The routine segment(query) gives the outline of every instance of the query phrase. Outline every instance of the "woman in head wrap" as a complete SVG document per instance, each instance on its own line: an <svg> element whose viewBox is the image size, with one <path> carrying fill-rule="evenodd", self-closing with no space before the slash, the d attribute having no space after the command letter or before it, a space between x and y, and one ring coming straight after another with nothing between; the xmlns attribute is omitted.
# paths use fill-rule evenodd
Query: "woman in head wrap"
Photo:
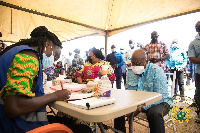
<svg viewBox="0 0 200 133"><path fill-rule="evenodd" d="M89 54L87 60L87 61L84 66L81 70L76 72L75 75L79 84L83 83L87 83L89 81L93 80L98 77L101 77L102 75L102 67L103 65L107 65L109 66L108 70L108 74L107 75L110 80L111 80L112 84L115 78L115 75L114 75L112 67L109 64L109 62L104 61L105 58L100 50L95 48L94 46L93 48L89 50Z"/></svg>

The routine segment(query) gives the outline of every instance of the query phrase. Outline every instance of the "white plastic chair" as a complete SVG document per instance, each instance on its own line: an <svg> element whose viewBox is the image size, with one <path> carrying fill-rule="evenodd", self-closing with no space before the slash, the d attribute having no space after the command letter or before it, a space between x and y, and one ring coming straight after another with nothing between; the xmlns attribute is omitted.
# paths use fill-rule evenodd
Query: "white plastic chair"
<svg viewBox="0 0 200 133"><path fill-rule="evenodd" d="M175 85L176 75L176 71L173 72L175 73L166 73L166 76L168 76L168 87L171 87L171 89L168 88L169 95L172 97L174 96ZM171 80L171 75L173 75L173 80ZM170 94L171 91L171 96Z"/></svg>

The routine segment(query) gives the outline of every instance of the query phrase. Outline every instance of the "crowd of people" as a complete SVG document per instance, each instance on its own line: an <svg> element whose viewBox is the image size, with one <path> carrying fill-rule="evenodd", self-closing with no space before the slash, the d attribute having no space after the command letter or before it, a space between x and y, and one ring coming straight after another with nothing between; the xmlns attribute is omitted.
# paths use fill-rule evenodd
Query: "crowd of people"
<svg viewBox="0 0 200 133"><path fill-rule="evenodd" d="M149 44L143 45L140 43L135 43L133 39L130 39L128 43L130 49L125 52L122 46L119 53L115 44L111 45L111 52L106 56L103 52L104 48L98 49L94 47L86 51L86 56L83 58L80 57L80 49L76 48L74 51L74 57L72 57L72 52L69 52L69 56L65 57L64 56L60 57L61 54L62 44L55 34L49 31L46 27L42 26L36 28L30 33L31 38L22 40L6 48L1 40L0 63L0 72L0 122L2 123L0 127L0 132L26 132L37 127L56 122L62 123L68 126L74 133L83 132L93 132L88 126L74 123L73 120L56 116L50 116L46 114L45 106L50 103L57 101L62 101L70 97L70 92L66 90L60 90L50 94L44 95L43 81L42 76L43 71L47 76L47 80L53 80L64 74L66 79L72 79L73 82L81 84L86 84L90 81L102 76L102 65L108 65L108 71L107 75L112 84L116 83L116 88L121 90L121 84L124 84L126 90L131 90L153 92L157 92L162 94L162 99L159 101L149 106L144 106L134 111L134 116L138 115L141 112L146 113L150 128L150 132L155 133L165 132L164 120L163 119L163 109L165 110L164 114L167 114L171 105L169 101L167 82L167 77L165 73L172 73L176 70L176 85L174 95L180 95L183 102L184 100L184 74L188 75L186 85L190 85L190 78L195 84L196 89L195 92L194 99L197 104L198 108L200 108L200 82L198 82L200 78L200 25L200 21L198 21L195 26L198 36L189 44L188 51L184 51L180 46L177 39L173 40L169 49L168 49L166 44L158 40L159 35L155 30L151 34L151 40ZM125 123L125 115L114 119L114 127L122 132L126 132ZM196 121L200 122L200 112L198 109ZM31 116L38 119L27 119Z"/></svg>

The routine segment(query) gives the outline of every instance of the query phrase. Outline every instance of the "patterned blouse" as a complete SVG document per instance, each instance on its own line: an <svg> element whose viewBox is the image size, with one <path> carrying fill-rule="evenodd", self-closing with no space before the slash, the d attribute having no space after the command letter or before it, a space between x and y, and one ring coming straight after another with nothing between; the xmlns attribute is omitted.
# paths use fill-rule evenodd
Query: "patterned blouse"
<svg viewBox="0 0 200 133"><path fill-rule="evenodd" d="M147 54L148 58L160 58L170 53L169 52L169 51L166 45L167 44L165 44L161 42L157 43L154 44L152 43L146 45L145 48L145 50ZM159 66L165 71L166 69L166 61L161 61L154 63Z"/></svg>
<svg viewBox="0 0 200 133"><path fill-rule="evenodd" d="M7 75L7 80L6 84L2 89L0 92L0 96L3 98L4 98L9 95L24 95L29 97L33 97L36 95L32 92L35 87L36 83L35 84L36 79L35 78L38 73L39 69L39 62L36 58L25 54L19 53L17 54L16 54L8 70Z"/></svg>
<svg viewBox="0 0 200 133"><path fill-rule="evenodd" d="M109 65L108 71L108 74L107 74L110 81L113 82L114 82L115 76L114 72L113 74L114 71L111 66L110 67L109 62L103 61L99 61L99 62L95 64L90 64L92 63L87 62L81 70L76 72L75 75L75 77L81 77L83 79L83 83L87 83L87 82L92 80L98 77L101 77L102 75L102 65L108 65Z"/></svg>

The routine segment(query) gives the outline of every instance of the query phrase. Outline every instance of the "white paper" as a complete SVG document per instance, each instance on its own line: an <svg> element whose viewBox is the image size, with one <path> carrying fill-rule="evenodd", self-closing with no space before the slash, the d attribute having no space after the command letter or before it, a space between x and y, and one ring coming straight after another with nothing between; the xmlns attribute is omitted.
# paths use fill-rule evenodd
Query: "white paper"
<svg viewBox="0 0 200 133"><path fill-rule="evenodd" d="M92 97L92 95L95 93L93 92L91 93L71 93L70 98L66 100L70 100L81 99Z"/></svg>
<svg viewBox="0 0 200 133"><path fill-rule="evenodd" d="M88 109L88 106L87 108L86 103L89 103L90 106L89 109L100 107L103 106L115 103L116 99L114 98L108 98L106 99L102 98L104 99L93 97L91 98L89 98L80 100L72 101L68 101L68 102L70 105L85 109Z"/></svg>

